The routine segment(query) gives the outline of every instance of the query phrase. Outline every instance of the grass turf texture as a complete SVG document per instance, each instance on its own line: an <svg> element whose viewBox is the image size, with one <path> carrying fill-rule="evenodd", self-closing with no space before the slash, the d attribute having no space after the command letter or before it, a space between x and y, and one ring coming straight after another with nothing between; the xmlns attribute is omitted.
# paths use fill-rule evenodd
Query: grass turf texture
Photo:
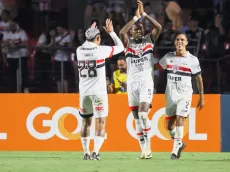
<svg viewBox="0 0 230 172"><path fill-rule="evenodd" d="M101 155L102 161L82 161L83 155L81 152L0 152L0 172L148 172L152 171L159 172L230 172L230 153L182 153L181 159L177 161L172 161L170 158L170 153L153 153L153 158L150 160L137 160L136 158L139 154L135 152L130 153L128 152L115 152L117 153L102 152Z"/></svg>

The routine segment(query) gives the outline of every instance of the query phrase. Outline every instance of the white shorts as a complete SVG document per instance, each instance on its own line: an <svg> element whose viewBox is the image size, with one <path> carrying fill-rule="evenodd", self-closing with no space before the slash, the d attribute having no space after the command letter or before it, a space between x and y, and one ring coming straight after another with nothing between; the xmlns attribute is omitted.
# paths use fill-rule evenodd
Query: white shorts
<svg viewBox="0 0 230 172"><path fill-rule="evenodd" d="M146 102L150 104L152 103L153 93L154 87L153 80L143 80L141 81L131 82L127 84L127 88L128 98L129 106L131 110L137 110L138 107L140 102Z"/></svg>
<svg viewBox="0 0 230 172"><path fill-rule="evenodd" d="M81 96L80 94L80 114L83 118L85 116L90 117L94 116L95 118L106 117L108 116L108 98L107 94L102 94L98 95L91 95Z"/></svg>
<svg viewBox="0 0 230 172"><path fill-rule="evenodd" d="M167 117L171 117L176 115L186 117L188 117L190 110L192 98L182 98L176 101L167 101L166 104L166 115Z"/></svg>

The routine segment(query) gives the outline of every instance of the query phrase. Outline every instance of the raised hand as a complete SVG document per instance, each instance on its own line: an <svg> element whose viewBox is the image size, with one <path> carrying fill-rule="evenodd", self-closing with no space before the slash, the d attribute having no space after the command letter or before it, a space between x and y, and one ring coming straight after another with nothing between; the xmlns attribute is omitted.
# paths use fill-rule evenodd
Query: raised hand
<svg viewBox="0 0 230 172"><path fill-rule="evenodd" d="M140 16L141 15L144 13L144 9L143 4L141 0L137 0L137 4L139 9Z"/></svg>
<svg viewBox="0 0 230 172"><path fill-rule="evenodd" d="M109 33L114 31L113 26L112 20L108 19L106 19L106 25L102 27L106 30L105 31Z"/></svg>
<svg viewBox="0 0 230 172"><path fill-rule="evenodd" d="M136 11L136 17L141 18L139 5Z"/></svg>
<svg viewBox="0 0 230 172"><path fill-rule="evenodd" d="M91 28L97 28L97 25L95 21L91 26Z"/></svg>

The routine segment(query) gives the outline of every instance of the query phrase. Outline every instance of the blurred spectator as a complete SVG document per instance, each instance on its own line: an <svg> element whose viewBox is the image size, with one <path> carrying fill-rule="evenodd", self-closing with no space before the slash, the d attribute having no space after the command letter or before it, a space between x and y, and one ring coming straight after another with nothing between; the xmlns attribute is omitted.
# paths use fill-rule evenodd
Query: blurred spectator
<svg viewBox="0 0 230 172"><path fill-rule="evenodd" d="M191 16L189 19L187 32L186 30L185 32L188 38L189 42L189 46L196 46L197 48L197 53L199 52L199 48L202 47L199 45L202 45L204 41L204 31L203 29L199 27L199 22L195 16ZM195 54L193 55L197 55L199 54Z"/></svg>
<svg viewBox="0 0 230 172"><path fill-rule="evenodd" d="M107 82L108 89L108 93L113 93L118 94L127 93L127 67L126 60L124 56L118 58L117 63L118 70L114 71L113 74L112 82L111 83Z"/></svg>
<svg viewBox="0 0 230 172"><path fill-rule="evenodd" d="M3 2L5 1L1 0L0 1L0 14L5 8L5 6Z"/></svg>
<svg viewBox="0 0 230 172"><path fill-rule="evenodd" d="M84 29L85 29L89 28L94 21L98 23L97 24L100 30L104 29L102 28L104 20L106 17L106 0L88 0L88 4L85 11L84 24Z"/></svg>
<svg viewBox="0 0 230 172"><path fill-rule="evenodd" d="M60 47L60 50L57 50L54 56L55 64L54 63L55 69L55 77L57 81L57 88L59 93L61 93L62 92L62 88L64 88L63 92L65 93L69 92L68 91L68 80L71 75L71 62L70 60L71 56L71 52L70 54L69 50L62 50L66 47L70 47L72 44L72 40L70 35L66 28L62 25L58 25L57 30L57 34L58 34L55 38L55 40L54 45ZM63 85L61 85L61 84L62 68L63 70Z"/></svg>
<svg viewBox="0 0 230 172"><path fill-rule="evenodd" d="M46 30L48 29L49 18L49 14L51 2L51 0L39 0L40 13L41 17L41 21L42 27L43 25Z"/></svg>
<svg viewBox="0 0 230 172"><path fill-rule="evenodd" d="M9 24L11 19L10 14L11 13L7 10L5 9L1 11L3 12L1 14L0 29L0 36L2 39L1 38L1 42L3 38L3 35L7 33L9 30ZM5 49L1 47L1 62L3 62L3 68L6 63L6 49Z"/></svg>
<svg viewBox="0 0 230 172"><path fill-rule="evenodd" d="M71 35L73 39L73 46L77 47L81 45L85 42L85 37L84 30L82 29L78 29L76 34L74 31L72 35Z"/></svg>
<svg viewBox="0 0 230 172"><path fill-rule="evenodd" d="M205 41L208 58L213 58L215 59L224 55L224 49L225 33L225 29L223 28L222 21L223 17L222 14L217 14L215 17L215 23L214 27L211 23L210 25L205 31Z"/></svg>
<svg viewBox="0 0 230 172"><path fill-rule="evenodd" d="M1 16L0 27L0 32L4 34L5 32L9 30L9 24L11 19L10 14L11 13L7 10L2 10Z"/></svg>
<svg viewBox="0 0 230 172"><path fill-rule="evenodd" d="M42 33L39 38L37 44L38 49L36 53L35 60L35 79L37 87L41 92L49 92L51 91L52 77L52 62L51 51L45 48L51 47L50 46L55 42L55 38L57 34L56 32L56 28L51 28L47 31Z"/></svg>
<svg viewBox="0 0 230 172"><path fill-rule="evenodd" d="M28 39L26 34L24 30L20 28L18 24L14 21L10 21L9 26L9 32L7 32L4 36L3 40L3 44L7 49L7 60L8 64L9 78L11 81L11 86L15 87L14 91L16 91L17 81L19 75L21 72L21 80L22 80L20 92L24 90L24 92L29 92L28 87L28 50L27 48L23 48L23 46L28 46ZM19 66L20 64L20 59L21 61L21 66ZM19 68L20 69L22 70L20 72Z"/></svg>

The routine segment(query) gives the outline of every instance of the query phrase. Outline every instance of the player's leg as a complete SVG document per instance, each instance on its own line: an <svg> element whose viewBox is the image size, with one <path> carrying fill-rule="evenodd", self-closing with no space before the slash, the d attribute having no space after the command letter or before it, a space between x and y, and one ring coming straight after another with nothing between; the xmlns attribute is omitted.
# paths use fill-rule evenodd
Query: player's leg
<svg viewBox="0 0 230 172"><path fill-rule="evenodd" d="M150 109L150 103L144 102L143 102L139 103L139 105L138 114L142 128L145 144L144 146L145 158L145 159L149 159L152 158L151 145L151 136L150 138L151 125L150 121L148 117L149 107Z"/></svg>
<svg viewBox="0 0 230 172"><path fill-rule="evenodd" d="M137 138L141 149L141 155L137 158L140 159L144 159L145 157L144 150L145 142L143 133L141 120L138 115L139 102L139 98L138 93L135 88L136 88L136 83L131 83L127 85L128 101L130 110L131 110L135 121L136 135Z"/></svg>
<svg viewBox="0 0 230 172"><path fill-rule="evenodd" d="M142 125L141 120L138 115L138 106L134 106L130 107L132 108L132 113L135 121L136 133L137 138L142 152L140 156L139 155L138 159L144 159L145 157L144 151L145 147L145 140L142 128Z"/></svg>
<svg viewBox="0 0 230 172"><path fill-rule="evenodd" d="M89 146L90 142L90 129L92 121L93 112L92 105L90 98L87 96L81 96L80 94L80 115L82 118L81 138L81 141L84 152L84 160L89 160L91 159L90 154Z"/></svg>
<svg viewBox="0 0 230 172"><path fill-rule="evenodd" d="M90 160L90 158L91 160L89 147L90 143L90 129L92 121L92 116L90 115L82 115L83 119L82 120L81 137L81 141L84 152L84 158L82 159L86 160Z"/></svg>
<svg viewBox="0 0 230 172"><path fill-rule="evenodd" d="M166 123L167 129L171 138L172 138L173 141L174 139L176 128L176 115L172 116L173 117L166 116Z"/></svg>
<svg viewBox="0 0 230 172"><path fill-rule="evenodd" d="M94 148L92 156L93 161L94 160L99 160L101 159L99 153L100 150L104 142L105 134L106 119L108 115L108 98L106 94L104 95L99 95L91 96L91 99L93 103L93 106L95 118L95 131L94 144Z"/></svg>
<svg viewBox="0 0 230 172"><path fill-rule="evenodd" d="M191 99L182 99L177 103L176 116L176 129L175 133L174 140L173 150L171 154L171 158L172 160L176 160L180 158L181 154L181 153L186 146L187 145L183 142L182 141L184 133L184 124L185 120L187 117L189 113L191 104Z"/></svg>
<svg viewBox="0 0 230 172"><path fill-rule="evenodd" d="M145 140L145 158L148 159L152 158L151 143L150 130L151 132L151 125L150 121L148 117L149 109L150 111L150 106L152 102L153 94L153 88L154 90L153 82L148 82L142 81L144 82L140 82L139 96L140 102L139 104L138 115L141 121L142 127L143 132Z"/></svg>
<svg viewBox="0 0 230 172"><path fill-rule="evenodd" d="M99 153L100 150L104 142L105 134L106 118L107 117L97 117L99 118L95 118L95 129L94 144L94 148L92 156L93 161L94 160L99 160L101 159Z"/></svg>
<svg viewBox="0 0 230 172"><path fill-rule="evenodd" d="M177 106L173 101L167 100L166 107L166 126L170 136L172 139L173 141L174 139L176 128L176 108Z"/></svg>

